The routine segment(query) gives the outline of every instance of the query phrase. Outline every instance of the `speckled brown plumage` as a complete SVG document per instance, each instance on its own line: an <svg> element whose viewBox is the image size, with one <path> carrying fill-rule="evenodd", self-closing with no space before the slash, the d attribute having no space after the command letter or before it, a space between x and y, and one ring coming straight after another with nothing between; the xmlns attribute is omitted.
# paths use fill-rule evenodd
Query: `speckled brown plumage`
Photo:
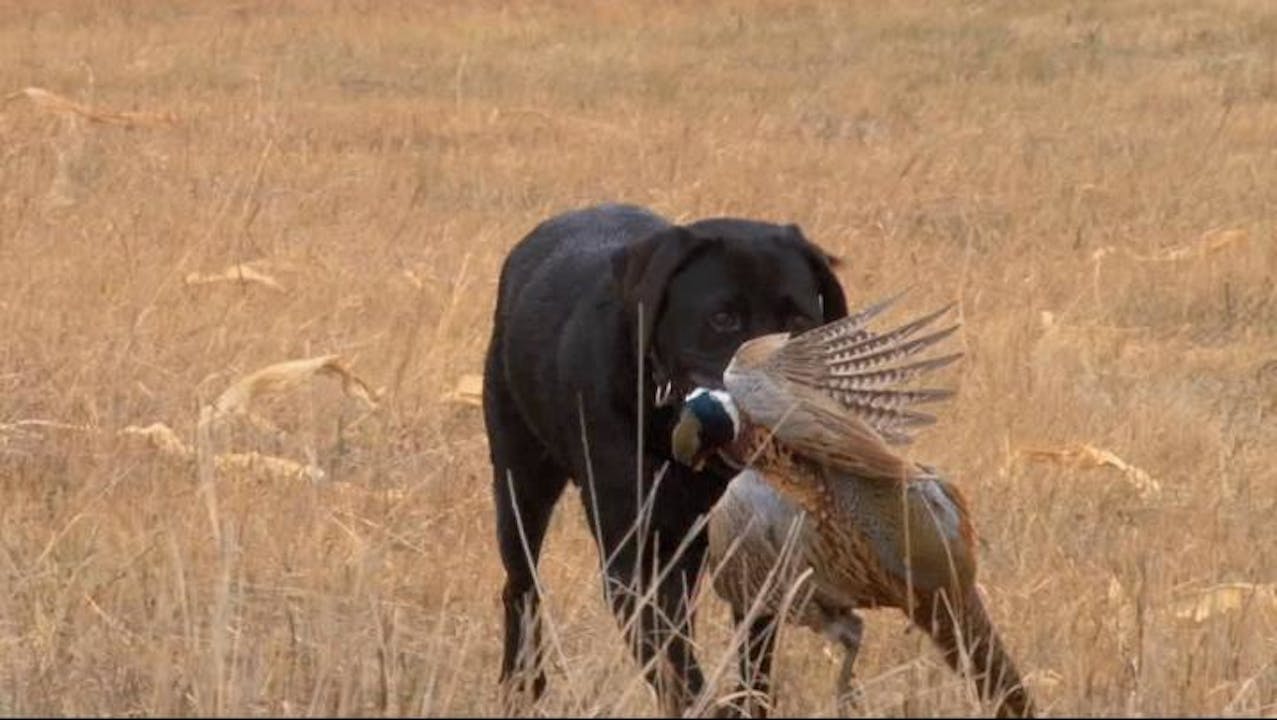
<svg viewBox="0 0 1277 720"><path fill-rule="evenodd" d="M953 360L954 355L903 365L896 363L952 334L953 327L912 341L907 338L944 313L936 312L878 336L865 328L866 321L880 312L885 304L795 338L784 335L766 336L743 345L725 374L724 383L743 420L734 441L719 451L730 462L749 468L734 480L710 517L710 560L717 592L742 613L759 601L768 612L779 611L785 590L809 567L809 597L789 618L842 642L849 654L839 683L846 682L859 640L858 608L893 607L902 609L934 638L950 665L958 669L964 648L983 697L993 703L999 716L1030 716L1034 708L975 588L977 548L966 502L957 488L927 467L908 461L888 445L909 442L907 428L933 419L906 408L912 404L945 398L947 390L900 390L897 385ZM784 542L798 521L790 545Z"/></svg>

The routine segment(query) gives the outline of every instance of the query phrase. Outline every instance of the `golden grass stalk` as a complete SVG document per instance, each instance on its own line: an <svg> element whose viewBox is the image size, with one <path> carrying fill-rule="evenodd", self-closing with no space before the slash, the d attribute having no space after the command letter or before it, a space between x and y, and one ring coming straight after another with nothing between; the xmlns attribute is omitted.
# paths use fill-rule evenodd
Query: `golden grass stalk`
<svg viewBox="0 0 1277 720"><path fill-rule="evenodd" d="M309 480L316 481L324 479L325 474L321 468L287 459L255 452L218 454L213 456L213 466L221 476L251 477L273 481ZM120 431L121 436L139 438L165 458L180 462L186 462L195 460L195 449L183 441L175 431L163 423L157 422L144 427L130 425Z"/></svg>
<svg viewBox="0 0 1277 720"><path fill-rule="evenodd" d="M1085 443L1080 443L1071 447L1051 449L1023 449L1018 452L1019 456L1035 462L1046 462L1077 467L1081 469L1090 469L1100 467L1111 467L1119 471L1136 489L1143 498L1148 499L1161 493L1162 489L1161 484L1146 471L1125 461L1111 451Z"/></svg>
<svg viewBox="0 0 1277 720"><path fill-rule="evenodd" d="M201 411L201 425L217 421L226 416L251 413L251 407L255 400L261 397L286 392L303 381L319 375L335 376L341 380L343 392L362 402L370 409L376 409L378 393L372 389L345 366L339 355L333 354L283 362L268 366L243 377L231 385L211 404Z"/></svg>
<svg viewBox="0 0 1277 720"><path fill-rule="evenodd" d="M255 400L266 395L282 393L311 377L329 375L339 377L346 394L361 401L370 408L377 408L376 393L344 365L337 354L290 361L268 366L241 378L224 391L215 401L201 410L197 433L196 448L187 444L168 426L159 422L143 427L131 425L119 431L122 436L140 438L162 455L178 461L194 461L200 457L211 458L211 469L222 475L258 477L274 480L322 480L326 474L316 466L256 452L236 453L216 453L212 445L212 431L218 422L229 415L245 415L252 418L251 407ZM203 451L197 456L196 449Z"/></svg>
<svg viewBox="0 0 1277 720"><path fill-rule="evenodd" d="M273 481L280 480L290 481L297 480L322 481L327 475L321 468L314 465L300 463L287 459L255 452L246 453L226 453L215 456L214 463L219 474L225 475L262 478Z"/></svg>
<svg viewBox="0 0 1277 720"><path fill-rule="evenodd" d="M1170 606L1170 611L1177 619L1201 624L1210 618L1238 611L1247 605L1253 605L1277 613L1277 584L1271 583L1260 584L1245 582L1218 584L1187 597L1176 599Z"/></svg>
<svg viewBox="0 0 1277 720"><path fill-rule="evenodd" d="M1158 252L1150 253L1140 253L1127 247L1105 246L1093 251L1091 258L1093 262L1098 262L1108 255L1120 253L1138 262L1152 263L1199 259L1209 256L1231 246L1246 242L1249 238L1249 233L1243 228L1208 231L1194 241Z"/></svg>
<svg viewBox="0 0 1277 720"><path fill-rule="evenodd" d="M476 374L465 374L459 377L453 390L444 395L443 399L448 402L476 406L480 406L482 402L483 384L483 376Z"/></svg>
<svg viewBox="0 0 1277 720"><path fill-rule="evenodd" d="M194 272L187 275L184 279L185 284L189 286L195 286L228 283L255 284L283 293L286 289L275 278L256 269L250 263L238 263L225 268L222 272L207 274Z"/></svg>
<svg viewBox="0 0 1277 720"><path fill-rule="evenodd" d="M191 449L167 424L156 422L144 427L130 425L122 429L119 434L125 437L139 438L166 457L178 459L188 459L193 453Z"/></svg>
<svg viewBox="0 0 1277 720"><path fill-rule="evenodd" d="M113 111L91 107L74 101L66 97L38 87L28 87L7 95L4 99L6 103L24 97L32 102L34 106L42 110L55 113L77 115L92 122L130 127L145 126L176 125L178 121L177 114L170 112L159 113L155 112Z"/></svg>

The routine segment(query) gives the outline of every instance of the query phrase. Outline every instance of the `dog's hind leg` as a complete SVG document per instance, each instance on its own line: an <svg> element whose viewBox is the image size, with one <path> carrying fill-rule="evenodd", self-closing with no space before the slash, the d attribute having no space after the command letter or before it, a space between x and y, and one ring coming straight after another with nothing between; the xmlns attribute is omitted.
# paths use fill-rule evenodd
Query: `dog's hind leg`
<svg viewBox="0 0 1277 720"><path fill-rule="evenodd" d="M671 562L674 566L657 587L655 615L646 625L654 641L664 642L664 665L666 672L657 687L665 713L674 716L681 716L688 706L692 704L704 689L704 677L693 653L693 612L691 605L705 552L704 542L687 549L683 556ZM668 632L662 632L662 623L668 623Z"/></svg>
<svg viewBox="0 0 1277 720"><path fill-rule="evenodd" d="M546 681L542 663L541 620L539 614L539 597L535 579L536 565L555 502L566 483L566 475L555 479L545 466L526 475L516 466L507 466L508 476L493 478L497 509L497 532L501 558L506 571L506 580L502 594L504 609L504 647L501 680L511 684L511 689L522 692L530 691L534 700L543 693ZM529 479L517 480L522 474Z"/></svg>
<svg viewBox="0 0 1277 720"><path fill-rule="evenodd" d="M497 532L501 558L506 572L506 580L502 595L504 610L504 646L501 679L517 692L530 692L533 699L539 698L544 690L546 680L542 662L541 620L539 614L539 596L535 577L536 565L554 505L566 483L566 476L555 473L549 463L534 465L510 463L493 479L497 510Z"/></svg>
<svg viewBox="0 0 1277 720"><path fill-rule="evenodd" d="M507 575L502 597L504 608L504 650L500 677L509 700L529 693L534 700L543 693L546 681L542 661L541 623L535 573L542 544L555 505L567 482L567 474L547 456L541 445L526 427L501 383L494 383L485 390L485 414L488 425L494 475L493 490L496 507L496 526L499 551Z"/></svg>

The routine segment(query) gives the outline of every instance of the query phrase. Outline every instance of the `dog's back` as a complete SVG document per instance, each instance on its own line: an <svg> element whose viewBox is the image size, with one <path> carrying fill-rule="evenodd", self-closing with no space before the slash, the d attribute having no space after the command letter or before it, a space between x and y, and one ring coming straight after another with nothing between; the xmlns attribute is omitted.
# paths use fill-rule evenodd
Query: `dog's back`
<svg viewBox="0 0 1277 720"><path fill-rule="evenodd" d="M497 316L498 321L524 303L523 293L526 288L533 293L526 301L562 305L578 301L584 285L592 284L604 273L610 274L610 257L620 246L669 226L668 221L643 208L624 204L602 204L559 215L542 222L512 248L501 271Z"/></svg>

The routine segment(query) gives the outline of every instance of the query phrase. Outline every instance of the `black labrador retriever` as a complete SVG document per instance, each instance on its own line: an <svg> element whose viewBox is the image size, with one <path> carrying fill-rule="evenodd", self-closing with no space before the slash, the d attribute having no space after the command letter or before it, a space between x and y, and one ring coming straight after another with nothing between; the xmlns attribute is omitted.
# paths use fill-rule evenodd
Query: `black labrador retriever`
<svg viewBox="0 0 1277 720"><path fill-rule="evenodd" d="M545 687L534 571L551 513L570 477L577 486L601 554L605 592L666 712L681 713L703 688L703 676L688 645L692 622L688 606L707 550L705 532L689 532L720 496L733 473L725 465L710 466L697 473L670 460L669 435L682 397L697 385L721 387L721 373L742 341L765 333L802 330L847 315L844 293L831 269L832 258L806 239L798 227L722 217L678 226L638 206L606 204L563 214L543 222L513 248L503 266L484 379L484 411L493 468L499 546L507 577L503 593L505 634L501 677L506 690L540 696ZM765 693L772 646L771 618L761 618L752 624L744 662L755 668L753 688Z"/></svg>

